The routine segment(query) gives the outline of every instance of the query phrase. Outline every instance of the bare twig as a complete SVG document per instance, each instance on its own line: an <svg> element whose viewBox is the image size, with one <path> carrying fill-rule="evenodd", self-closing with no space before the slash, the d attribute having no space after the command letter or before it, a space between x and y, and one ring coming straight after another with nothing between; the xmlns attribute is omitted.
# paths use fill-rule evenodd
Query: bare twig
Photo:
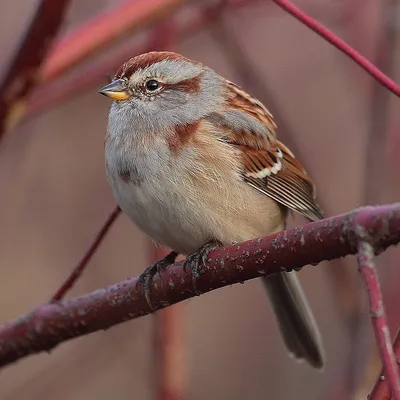
<svg viewBox="0 0 400 400"><path fill-rule="evenodd" d="M346 214L315 222L269 236L212 251L205 265L200 266L199 276L196 280L196 289L204 293L222 287L283 270L299 269L305 265L357 253L360 241L367 241L379 252L400 241L400 203L375 207L364 207ZM30 354L50 350L63 341L113 326L124 321L148 314L152 311L146 300L142 285L138 285L136 279L132 278L120 283L68 301L41 305L30 313L4 325L0 330L0 365L5 365ZM155 276L151 282L152 296L152 303L155 309L160 309L195 296L195 291L192 285L191 271L185 271L181 262L172 265L166 270Z"/></svg>
<svg viewBox="0 0 400 400"><path fill-rule="evenodd" d="M392 400L392 394L388 382L385 378L383 369L382 369L377 380L375 385L368 397L369 400ZM393 350L395 354L395 358L397 359L397 371L400 375L400 329L399 329L393 344Z"/></svg>
<svg viewBox="0 0 400 400"><path fill-rule="evenodd" d="M349 57L362 68L371 76L397 96L400 97L400 86L398 85L358 52L324 26L316 21L293 4L287 0L271 0L287 12L293 16L323 38Z"/></svg>
<svg viewBox="0 0 400 400"><path fill-rule="evenodd" d="M119 207L117 206L108 217L98 233L97 234L92 243L76 266L74 268L68 277L52 297L50 302L56 302L61 300L65 295L74 285L86 268L89 262L95 253L110 229L113 224L116 220L121 211Z"/></svg>
<svg viewBox="0 0 400 400"><path fill-rule="evenodd" d="M7 69L0 84L0 140L6 132L12 129L19 120L23 112L25 99L36 83L38 79L38 71L43 61L46 56L52 41L59 29L68 6L70 2L69 0L41 0L36 9L30 24L26 31L22 41Z"/></svg>
<svg viewBox="0 0 400 400"><path fill-rule="evenodd" d="M386 166L383 160L387 160L385 147L388 131L390 93L377 82L373 82L370 104L368 133L366 140L367 145L364 172L364 187L363 204L379 204L382 200L382 195L385 191ZM364 314L365 306L365 298L361 297L358 306L354 308L354 312L349 321L350 333L347 359L343 376L347 380L350 397L354 398L355 391L366 390L370 389L369 371L372 364L379 364L379 355L375 349L371 349L369 337L364 334L369 324ZM393 0L381 1L381 17L378 23L376 47L374 58L374 65L389 76L395 73L395 57L396 39L392 28L388 23L389 15L393 14ZM353 289L353 296L358 296L358 291Z"/></svg>
<svg viewBox="0 0 400 400"><path fill-rule="evenodd" d="M358 256L359 270L367 289L370 306L370 314L377 344L379 349L385 375L394 400L400 400L400 381L397 369L397 366L391 341L389 328L387 323L383 300L378 277L375 267L374 260L373 261L375 252L373 246L367 242L360 242L359 247Z"/></svg>

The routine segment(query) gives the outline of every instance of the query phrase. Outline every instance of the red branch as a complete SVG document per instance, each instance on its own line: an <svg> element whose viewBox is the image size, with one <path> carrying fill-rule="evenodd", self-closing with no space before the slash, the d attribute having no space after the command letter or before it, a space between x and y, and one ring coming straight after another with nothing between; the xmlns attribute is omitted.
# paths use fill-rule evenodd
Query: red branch
<svg viewBox="0 0 400 400"><path fill-rule="evenodd" d="M38 80L38 71L44 59L53 40L59 29L66 11L70 2L69 0L42 0L36 9L35 14L13 59L8 67L6 72L0 85L0 140L6 131L10 130L18 120L22 112L23 106L22 101L32 89Z"/></svg>
<svg viewBox="0 0 400 400"><path fill-rule="evenodd" d="M77 68L69 74L54 81L46 83L37 89L29 100L26 115L30 117L86 90L104 79L105 75L111 71L115 71L120 65L134 54L142 53L150 50L149 45L138 46L136 37L133 37L100 57L100 60L94 60ZM206 12L198 13L191 17L186 18L183 22L175 23L176 38L185 37L201 29L209 22L215 19L222 10L229 8L233 9L247 5L250 1L241 0L239 1L224 1L220 7L214 7L215 14L211 15ZM317 27L322 29L322 33L310 27L337 47L354 60L363 59L371 68L366 70L381 83L380 78L391 83L400 91L396 84L348 45L331 32L291 5L293 10L297 10L306 21L311 21ZM46 66L47 72L41 73L44 81L59 75L72 67L71 56L67 57L58 53L65 46L58 45L53 49L52 54L47 63L50 67ZM78 29L93 41L96 33L91 31L92 21ZM70 39L62 39L62 42L70 43L66 48L79 48L81 42L75 43L70 42L71 38L78 35L75 31L69 35ZM84 58L82 50L73 51L81 53L80 60ZM284 2L274 1L284 8ZM152 35L153 40L157 33L157 27ZM71 49L67 52L72 54ZM107 37L103 37L104 42Z"/></svg>
<svg viewBox="0 0 400 400"><path fill-rule="evenodd" d="M381 370L379 376L375 385L368 397L369 400L392 400L392 392L388 384L388 380L385 379L384 372L385 371ZM400 374L400 329L397 334L393 344L393 348L395 355L397 359L397 372Z"/></svg>
<svg viewBox="0 0 400 400"><path fill-rule="evenodd" d="M55 45L41 71L41 79L45 81L53 79L82 60L86 59L96 51L102 48L113 41L134 29L138 29L163 17L166 13L182 4L184 0L127 0L122 4L115 7L115 9L105 11L80 27L67 34L59 41Z"/></svg>
<svg viewBox="0 0 400 400"><path fill-rule="evenodd" d="M83 273L92 257L102 242L111 227L117 218L121 211L119 207L117 206L108 217L107 219L94 239L92 243L76 266L74 268L68 277L57 291L52 297L50 301L52 302L56 302L62 299L65 295L73 286L82 274Z"/></svg>
<svg viewBox="0 0 400 400"><path fill-rule="evenodd" d="M148 43L144 44L138 44L137 36L128 37L121 43L116 45L105 53L100 55L95 59L78 66L71 71L50 82L45 82L31 95L28 101L25 117L31 117L60 103L84 92L96 84L103 82L106 75L112 71L116 71L121 64L134 55L146 52L152 50L159 50L164 47L158 44L164 41L164 33L161 37L159 26L155 26L150 31L148 35ZM191 14L180 20L175 19L172 27L174 31L174 39L185 38L202 29L221 12L228 9L236 9L256 0L243 0L234 2L224 2L222 7L215 7L214 16L206 15L199 6L198 12ZM68 59L64 59L65 64L58 63L59 72L51 74L53 77L60 74L62 70L66 71L71 66ZM55 51L53 57L54 58L59 57ZM88 35L90 32L89 28L85 29Z"/></svg>
<svg viewBox="0 0 400 400"><path fill-rule="evenodd" d="M287 0L272 0L272 1L323 38L349 57L382 85L399 97L400 97L400 86L388 77L378 68L345 42L324 26L316 21L297 7Z"/></svg>
<svg viewBox="0 0 400 400"><path fill-rule="evenodd" d="M370 314L375 335L384 369L385 374L392 392L394 400L400 400L400 381L397 369L397 365L390 337L390 333L386 317L381 290L376 270L373 259L374 257L374 248L370 243L362 242L359 245L358 259L360 272L367 289L370 305Z"/></svg>
<svg viewBox="0 0 400 400"><path fill-rule="evenodd" d="M200 267L200 274L196 282L196 288L203 293L240 282L285 270L299 269L306 265L357 253L360 242L369 242L378 253L400 241L400 203L374 207L364 207L346 214L315 222L266 237L211 251L206 265ZM30 354L50 350L60 343L72 338L108 328L119 323L151 313L141 285L137 285L137 279L132 278L125 281L74 299L57 303L41 305L30 313L4 325L0 330L0 365L5 365ZM153 279L151 285L153 307L160 309L195 296L192 284L191 271L185 271L182 262L174 264Z"/></svg>

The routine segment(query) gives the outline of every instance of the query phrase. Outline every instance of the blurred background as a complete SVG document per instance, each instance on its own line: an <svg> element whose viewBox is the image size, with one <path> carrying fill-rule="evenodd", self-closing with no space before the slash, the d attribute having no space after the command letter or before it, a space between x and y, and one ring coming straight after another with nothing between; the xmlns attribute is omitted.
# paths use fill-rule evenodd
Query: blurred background
<svg viewBox="0 0 400 400"><path fill-rule="evenodd" d="M22 122L3 138L0 148L0 323L11 320L49 299L84 253L115 204L106 181L103 158L103 144L110 102L96 92L125 60L147 50L173 50L207 64L263 101L277 119L279 137L293 150L318 185L318 199L328 217L362 205L398 201L400 195L398 154L400 149L398 100L344 55L268 0L206 1L137 0L133 1L73 0L55 42L57 52L77 31L76 44L93 28L93 43L108 30L95 22L123 9L104 43L61 72L50 74L50 66L29 98ZM180 386L178 400L257 399L363 399L370 390L381 366L376 357L365 294L353 256L301 270L299 274L321 330L326 351L327 366L321 373L288 357L260 282L255 280L216 291L171 308L173 328L151 315L63 344L50 353L27 358L0 371L0 398L5 400L52 399L145 399L166 398L156 394L159 364L155 343L156 335L179 335L174 355L179 355L173 371ZM399 0L295 0L295 4L335 32L395 80L400 80ZM124 215L120 216L69 297L77 296L139 274L155 258L153 245ZM1 0L0 10L0 74L4 75L39 2ZM393 336L400 322L395 306L399 301L398 249L390 249L377 259ZM130 28L118 31L129 17ZM305 222L297 216L290 226Z"/></svg>

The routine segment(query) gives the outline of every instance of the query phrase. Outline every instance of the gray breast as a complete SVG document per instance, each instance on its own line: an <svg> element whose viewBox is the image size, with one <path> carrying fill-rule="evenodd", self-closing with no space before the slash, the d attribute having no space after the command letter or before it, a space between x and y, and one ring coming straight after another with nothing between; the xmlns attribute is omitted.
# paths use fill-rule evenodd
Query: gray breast
<svg viewBox="0 0 400 400"><path fill-rule="evenodd" d="M128 183L134 184L135 186L139 186L143 180L143 175L139 173L139 171L133 159L129 160L120 159L116 164L116 169L115 173L120 177L123 182Z"/></svg>

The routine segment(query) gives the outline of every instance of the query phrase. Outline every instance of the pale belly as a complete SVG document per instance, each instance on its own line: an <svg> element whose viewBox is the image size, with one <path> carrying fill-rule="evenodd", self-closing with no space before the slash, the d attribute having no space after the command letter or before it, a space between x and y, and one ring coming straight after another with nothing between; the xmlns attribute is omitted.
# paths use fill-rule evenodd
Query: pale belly
<svg viewBox="0 0 400 400"><path fill-rule="evenodd" d="M189 254L194 252L212 239L216 239L226 245L269 234L283 229L283 218L281 208L272 200L256 191L245 183L234 177L225 177L223 182L211 179L204 182L194 179L186 179L182 177L169 182L165 179L154 180L137 185L117 179L109 179L115 197L120 207L140 229L158 243L166 246L182 254Z"/></svg>
<svg viewBox="0 0 400 400"><path fill-rule="evenodd" d="M106 161L107 177L115 198L120 207L140 229L158 243L166 246L182 254L191 254L211 240L215 239L226 245L266 235L283 229L284 219L283 210L275 201L260 193L243 181L236 170L237 164L233 150L223 143L215 142L215 138L204 134L197 137L204 142L198 146L203 152L188 146L171 164L172 155L161 138L156 138L152 145L145 148L132 146L128 151L115 140L106 141ZM127 178L126 170L131 171ZM211 147L216 150L210 152Z"/></svg>

